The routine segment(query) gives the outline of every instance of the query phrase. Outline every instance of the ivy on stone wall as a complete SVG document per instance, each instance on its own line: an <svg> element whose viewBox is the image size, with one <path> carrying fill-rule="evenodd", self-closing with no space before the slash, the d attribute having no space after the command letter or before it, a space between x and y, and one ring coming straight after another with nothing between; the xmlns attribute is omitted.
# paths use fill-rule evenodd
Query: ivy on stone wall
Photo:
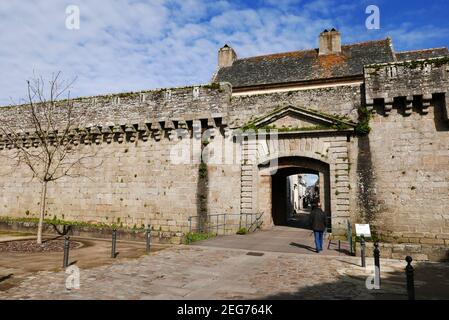
<svg viewBox="0 0 449 320"><path fill-rule="evenodd" d="M258 132L258 130L264 130L266 131L275 130L279 132L309 131L318 130L347 130L352 128L352 123L351 119L345 116L336 114L329 114L321 112L321 111L309 108L295 107L303 110L315 115L324 117L332 120L335 124L320 124L312 126L302 127L277 127L273 125L269 125L257 126L256 123L265 118L268 118L273 115L285 108L285 106L279 106L269 113L260 118L252 119L240 128L244 131L251 131Z"/></svg>
<svg viewBox="0 0 449 320"><path fill-rule="evenodd" d="M411 60L399 62L386 63L378 64L373 64L365 67L369 69L374 69L374 71L368 74L375 75L380 70L388 66L402 66L411 69L423 68L424 66L429 64L435 67L440 67L444 65L449 63L449 57L440 57L436 58L431 58L425 59Z"/></svg>
<svg viewBox="0 0 449 320"><path fill-rule="evenodd" d="M200 179L205 179L207 176L207 164L203 162L201 162L201 164L199 166L199 175Z"/></svg>
<svg viewBox="0 0 449 320"><path fill-rule="evenodd" d="M355 129L357 135L362 136L368 135L370 133L371 129L370 124L369 124L371 116L370 112L365 105L358 108L359 121Z"/></svg>

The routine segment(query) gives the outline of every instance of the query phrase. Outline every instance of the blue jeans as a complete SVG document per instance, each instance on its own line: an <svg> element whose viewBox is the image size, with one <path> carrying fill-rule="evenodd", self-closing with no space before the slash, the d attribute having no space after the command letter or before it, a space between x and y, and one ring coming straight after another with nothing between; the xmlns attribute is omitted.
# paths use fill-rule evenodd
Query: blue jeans
<svg viewBox="0 0 449 320"><path fill-rule="evenodd" d="M316 248L317 252L322 251L323 249L323 231L314 231L314 235Z"/></svg>

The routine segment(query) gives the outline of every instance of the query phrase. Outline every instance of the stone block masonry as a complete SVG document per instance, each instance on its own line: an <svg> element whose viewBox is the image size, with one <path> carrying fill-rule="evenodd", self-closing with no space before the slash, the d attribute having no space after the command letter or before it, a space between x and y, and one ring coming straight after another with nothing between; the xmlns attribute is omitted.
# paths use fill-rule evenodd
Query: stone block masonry
<svg viewBox="0 0 449 320"><path fill-rule="evenodd" d="M367 108L371 132L367 135L357 135L353 126L337 129L285 132L279 135L278 144L267 156L290 168L304 168L320 174L325 179L326 209L331 216L334 235L344 237L348 223L371 222L377 235L383 242L416 245L429 260L444 259L449 248L449 140L448 101L449 97L448 62L442 58L366 66L361 82L334 86L249 95L233 95L230 84L224 83L75 99L76 110L82 115L78 148L80 154L99 153L93 161L102 164L91 169L79 168L80 179L65 178L49 186L47 218L105 223L118 222L130 227L151 223L158 238L177 243L188 229L188 217L207 214L264 213L264 228L272 226L273 181L271 176L260 175L263 165L238 156L234 152L254 150L232 137L236 130L280 108L290 106L313 112L314 118L304 119L295 114L287 120L310 126L321 114L330 119L357 123ZM0 216L21 217L37 217L40 188L26 168L13 166L12 162L5 160L0 168ZM189 161L173 162L173 152L182 140L187 147ZM17 116L19 106L0 109L0 120L22 121ZM200 168L199 153L207 149L216 161ZM0 142L0 156L7 160L12 147ZM410 252L393 247L388 249L396 256ZM209 136L206 142L201 139L206 130ZM438 254L430 254L433 247Z"/></svg>
<svg viewBox="0 0 449 320"><path fill-rule="evenodd" d="M367 107L373 112L370 124L372 130L369 136L368 150L370 157L372 174L370 184L372 198L366 202L372 206L373 222L377 227L381 240L389 242L417 244L426 249L425 255L431 259L447 259L448 248L444 249L445 243L443 236L448 233L449 205L449 125L446 100L449 93L448 70L447 58L436 58L431 59L369 66L365 68L365 82ZM435 249L432 255L432 245Z"/></svg>
<svg viewBox="0 0 449 320"><path fill-rule="evenodd" d="M198 215L199 160L190 155L186 161L178 164L173 162L173 151L180 140L173 129L184 129L187 135L184 139L184 145L188 145L191 153L200 148L201 136L195 138L192 133L199 128L200 132L215 127L224 128L226 121L225 113L230 94L228 85L224 84L115 95L108 97L83 98L76 100L76 110L87 113L82 124L87 128L79 135L78 154L96 155L85 168L81 166L74 172L79 178L64 178L49 184L47 218L55 218L72 221L123 225L132 228L150 224L154 230L153 235L164 241L180 242L182 234L188 230L188 217ZM40 198L39 182L32 180L31 170L24 166L17 167L11 162L6 161L0 168L2 194L0 198L0 216L37 218ZM207 209L209 213L224 213L237 214L239 210L239 189L233 186L239 185L240 165L216 163L208 166ZM13 154L12 146L0 143L1 155L5 160ZM0 109L0 118L15 116L14 107ZM219 133L211 139L211 147L222 145L224 141ZM198 93L194 97L195 87ZM229 192L223 193L223 188Z"/></svg>

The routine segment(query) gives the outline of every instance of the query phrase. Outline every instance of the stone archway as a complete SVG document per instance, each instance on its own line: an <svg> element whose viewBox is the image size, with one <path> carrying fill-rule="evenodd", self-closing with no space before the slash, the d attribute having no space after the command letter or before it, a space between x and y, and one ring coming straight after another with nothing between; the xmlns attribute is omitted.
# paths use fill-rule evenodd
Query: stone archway
<svg viewBox="0 0 449 320"><path fill-rule="evenodd" d="M272 207L272 195L273 175L279 170L286 168L297 168L292 170L311 170L320 174L320 181L326 181L327 186L321 186L328 199L323 204L324 208L331 218L331 223L332 234L341 236L346 234L348 220L350 219L350 210L349 206L350 200L350 171L348 147L350 142L348 133L331 131L329 132L298 132L279 135L277 143L266 153L262 156L256 157L243 157L243 164L241 168L241 213L263 213L263 228L269 228L274 225ZM247 148L252 147L244 141L242 147Z"/></svg>
<svg viewBox="0 0 449 320"><path fill-rule="evenodd" d="M278 159L276 168L264 168L260 166L260 170L270 170L272 174L270 174L270 179L262 179L259 188L262 189L269 189L271 202L270 209L266 208L267 212L271 212L271 222L275 225L288 225L287 217L286 198L287 197L286 182L287 177L294 174L299 174L308 173L317 174L320 178L320 200L323 206L323 210L327 213L330 221L332 215L331 210L331 199L330 166L325 162L311 158L294 156L289 157L283 157ZM309 226L300 224L299 227L306 228Z"/></svg>

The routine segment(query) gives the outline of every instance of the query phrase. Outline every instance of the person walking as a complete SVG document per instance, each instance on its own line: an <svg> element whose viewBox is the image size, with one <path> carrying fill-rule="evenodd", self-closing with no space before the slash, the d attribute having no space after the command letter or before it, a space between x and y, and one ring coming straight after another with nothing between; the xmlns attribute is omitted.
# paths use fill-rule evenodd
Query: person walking
<svg viewBox="0 0 449 320"><path fill-rule="evenodd" d="M317 254L323 250L323 235L327 227L327 218L325 212L321 208L320 202L312 205L312 209L310 217L310 226L313 231L315 240L316 250Z"/></svg>

